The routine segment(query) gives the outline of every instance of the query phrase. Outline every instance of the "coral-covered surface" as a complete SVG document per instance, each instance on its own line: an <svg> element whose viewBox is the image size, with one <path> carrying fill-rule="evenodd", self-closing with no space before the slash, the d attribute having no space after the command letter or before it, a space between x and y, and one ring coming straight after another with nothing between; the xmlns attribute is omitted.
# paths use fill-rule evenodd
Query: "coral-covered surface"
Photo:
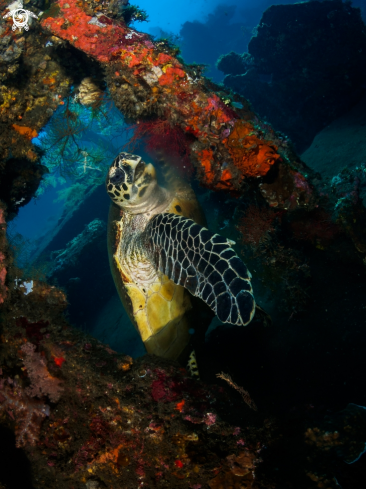
<svg viewBox="0 0 366 489"><path fill-rule="evenodd" d="M29 287L13 276L19 272L9 267L9 291L0 311L1 326L0 361L0 431L7 427L16 435L13 443L24 452L31 467L26 484L34 489L52 487L58 488L172 487L205 489L236 488L281 488L288 483L306 489L320 487L337 488L335 464L338 459L353 462L363 453L366 437L366 409L352 404L344 411L321 418L300 416L286 420L293 432L291 437L283 437L283 426L266 412L251 410L255 405L248 392L236 384L227 374L219 375L231 385L208 385L190 378L182 367L154 357L146 356L134 361L85 334L70 328L63 315L67 302L61 290L33 280ZM14 487L13 462L0 472L0 480L10 488ZM288 474L283 472L284 465L296 461L296 470ZM233 395L235 388L245 397L243 402ZM274 462L280 466L280 474L273 470ZM0 449L7 437L1 437Z"/></svg>
<svg viewBox="0 0 366 489"><path fill-rule="evenodd" d="M89 7L88 12L79 4L69 4L64 0L60 0L50 16L47 12L43 15L42 26L45 30L65 40L103 65L107 73L106 79L110 93L116 105L125 115L141 124L150 148L160 146L153 140L168 139L170 145L175 145L182 157L189 153L198 170L199 178L203 184L218 190L239 190L244 179L265 176L271 167L288 150L278 142L279 137L270 129L265 133L258 125L246 101L240 98L236 104L232 105L234 98L220 91L219 87L209 83L201 76L198 69L183 64L167 49L162 49L160 43L155 43L146 35L129 28L122 21L113 21L106 16L92 17ZM164 119L164 127L158 122Z"/></svg>
<svg viewBox="0 0 366 489"><path fill-rule="evenodd" d="M95 75L96 70L89 65L86 59L76 61L77 55L72 56L59 38L42 31L38 20L33 20L28 31L12 30L12 17L2 18L8 11L8 2L0 2L0 170L0 190L3 201L7 204L9 217L14 217L20 207L26 205L34 194L46 169L39 162L39 152L32 143L32 139L36 137L60 105L65 105L64 98L70 94L71 86L79 83L87 71L89 75ZM42 12L35 1L27 5L36 14Z"/></svg>
<svg viewBox="0 0 366 489"><path fill-rule="evenodd" d="M33 473L32 487L81 487L135 487L143 484L149 487L207 487L282 488L289 484L299 488L337 487L334 474L338 474L339 458L359 456L364 438L364 411L360 408L354 417L344 414L325 424L314 415L296 415L296 423L287 413L295 390L287 385L273 395L277 398L285 396L285 422L277 424L270 411L271 399L259 405L259 413L254 413L235 397L227 397L228 391L191 380L181 367L146 356L135 363L82 333L73 331L62 316L66 303L65 295L55 288L33 281L31 289L18 278L18 272L9 266L9 255L4 238L1 251L6 258L8 290L1 314L0 366L1 370L0 407L1 426L8 426L15 434L15 443L26 453ZM254 268L259 291L258 279L266 278L266 284L276 284L276 308L281 306L281 297L288 302L288 316L284 320L289 337L302 333L291 321L309 307L305 280L309 272L306 256L288 242L292 233L294 242L317 248L318 254L335 246L334 237L343 233L322 210L289 215L284 208L269 207L263 200L263 208L252 204L246 208L240 223L243 240L262 259ZM235 361L239 364L232 378L252 382L258 378L257 392L271 391L268 353L274 354L266 344L271 334L259 329L260 341L255 342L254 332L259 325L255 324L251 330L252 336L230 340L232 332L225 332L226 346L220 340L211 371L221 371L217 366ZM338 315L343 317L345 290L355 297L352 308L363 306L362 298L356 295L360 286L355 279L342 282L343 288L339 288L338 268L331 263L321 267L324 257L311 268L318 273L312 279L319 281L319 275L329 277L327 267L334 268L334 289L326 287L332 297L329 305L310 304L328 345L335 333ZM339 195L338 216L347 216L357 201L356 176L343 176L330 203ZM292 364L290 353L281 351L275 363ZM336 247L336 261L350 259L345 254L342 241ZM322 366L317 364L315 379L323 379ZM308 337L310 325L304 324L304 338ZM325 326L332 310L331 329ZM308 361L304 356L304 370L309 370ZM306 228L309 219L317 226ZM348 437L346 428L349 423L352 428ZM313 293L322 296L319 286ZM350 261L360 260L354 253ZM328 379L327 389L334 390ZM201 362L200 369L208 368ZM346 489L358 486L344 485ZM261 374L263 365L268 368Z"/></svg>
<svg viewBox="0 0 366 489"><path fill-rule="evenodd" d="M1 371L0 390L0 420L15 431L16 444L25 450L33 468L32 487L81 488L95 480L102 487L201 487L216 486L216 477L223 471L249 487L254 487L254 472L261 461L260 456L262 444L269 436L263 431L249 428L242 432L239 442L234 427L221 421L218 412L229 401L223 389L216 386L209 387L189 378L184 369L147 356L136 363L95 340L71 329L60 314L65 306L64 296L56 289L34 283L33 291L25 295L21 288L12 289L11 310L8 316L4 308L2 318L7 320L2 329L0 356Z"/></svg>

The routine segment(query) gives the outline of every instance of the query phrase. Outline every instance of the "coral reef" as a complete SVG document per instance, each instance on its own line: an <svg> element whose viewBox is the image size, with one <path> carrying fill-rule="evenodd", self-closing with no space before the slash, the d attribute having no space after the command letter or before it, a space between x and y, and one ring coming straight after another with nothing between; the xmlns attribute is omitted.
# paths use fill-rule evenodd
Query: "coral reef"
<svg viewBox="0 0 366 489"><path fill-rule="evenodd" d="M79 487L94 482L111 488L122 484L126 487L166 484L178 487L191 487L197 484L207 484L216 476L212 472L213 466L220 470L221 460L216 451L220 445L220 453L235 460L244 453L253 461L258 459L258 433L248 431L245 450L239 445L231 434L235 428L220 420L215 410L216 403L227 402L225 394L216 386L209 387L188 378L184 370L156 358L145 357L135 364L130 358L117 353L97 341L71 329L60 314L64 306L62 293L56 301L51 297L57 291L45 285L42 301L37 293L40 285L34 283L34 290L27 295L19 288L12 289L11 310L3 309L1 315L8 318L2 329L0 359L2 375L9 379L0 382L0 413L2 422L16 430L17 444L25 449L34 469L33 486L37 488L53 486L58 488L74 486ZM34 334L37 325L26 320L18 321L11 317L23 317L26 310L29 317L35 317L42 322L37 341ZM50 376L64 381L62 392ZM34 401L28 394L40 396L41 401ZM45 403L45 395L53 402L50 406ZM30 391L26 385L30 380L34 385ZM242 477L247 473L242 459L243 470ZM26 364L27 370L21 370L22 362Z"/></svg>
<svg viewBox="0 0 366 489"><path fill-rule="evenodd" d="M232 425L220 419L230 410L233 401L221 387L206 385L189 378L184 369L155 357L146 356L135 362L82 333L70 328L61 314L65 307L64 294L44 284L34 283L34 289L27 294L20 287L11 287L10 297L2 308L0 404L0 421L15 431L17 446L23 448L32 466L32 484L35 489L52 486L60 489L68 487L139 487L143 486L192 488L208 486L213 489L224 487L266 488L277 487L263 471L266 461L265 446L275 449L283 439L266 418L261 427L250 415L250 410L245 407L243 426ZM324 422L308 424L305 430L305 450L303 437L292 442L294 450L307 453L303 465L310 480L315 481L317 477L332 480L332 461L339 456L353 462L364 451L366 409L358 407L328 417ZM56 381L44 380L51 377L63 381L63 389ZM26 387L30 381L36 390ZM29 394L41 397L37 402ZM38 323L32 322L27 318L36 318ZM339 436L329 434L338 432Z"/></svg>
<svg viewBox="0 0 366 489"><path fill-rule="evenodd" d="M235 166L239 168L244 176L257 177L266 175L271 167L281 156L276 152L278 148L272 143L265 140L259 140L254 131L254 127L250 124L241 122L236 124L227 139L227 144L228 150L234 162ZM247 150L244 154L242 148Z"/></svg>
<svg viewBox="0 0 366 489"><path fill-rule="evenodd" d="M289 210L304 207L311 210L317 205L315 198L315 194L308 182L305 176L298 171L294 171L290 166L280 163L277 169L277 173L270 183L259 183L260 192L271 207Z"/></svg>
<svg viewBox="0 0 366 489"><path fill-rule="evenodd" d="M43 16L42 27L71 44L102 64L107 73L106 80L111 95L116 105L128 118L143 124L147 134L149 129L145 122L150 123L150 140L154 138L154 132L161 119L166 120L172 133L180 133L181 148L190 148L190 156L197 168L201 182L214 189L240 190L243 180L248 178L265 176L276 161L280 160L282 154L289 153L280 136L268 128L264 129L251 111L245 99L233 100L216 86L202 78L198 68L185 65L171 54L161 43L152 41L148 35L139 33L125 25L110 20L105 16L98 16L98 22L94 22L89 10L84 10L78 5L71 6L64 0L57 2L59 15L47 17L47 13Z"/></svg>
<svg viewBox="0 0 366 489"><path fill-rule="evenodd" d="M16 215L19 208L29 202L46 171L39 163L41 151L33 145L34 139L41 131L58 108L66 107L70 96L75 97L72 87L78 87L84 78L92 78L95 85L105 87L101 81L102 76L98 66L81 53L68 46L59 38L43 31L38 20L33 20L28 32L12 31L12 18L3 19L3 15L9 11L3 1L0 5L0 122L1 126L0 137L0 176L2 200L8 205L8 214L10 219ZM31 0L27 6L39 16L50 4ZM94 88L94 99L98 98ZM99 100L94 102L98 105Z"/></svg>
<svg viewBox="0 0 366 489"><path fill-rule="evenodd" d="M42 402L31 399L17 383L9 378L6 385L4 380L0 378L0 415L7 413L11 421L15 421L15 425L16 447L35 446L39 438L42 422L44 418L50 414L50 407Z"/></svg>
<svg viewBox="0 0 366 489"><path fill-rule="evenodd" d="M352 7L350 3L337 0L322 2L298 2L292 5L273 5L265 11L254 35L248 45L248 52L241 55L232 52L221 57L217 64L218 68L226 74L224 81L225 86L232 89L248 98L256 112L263 118L267 118L277 130L282 131L290 137L300 153L308 147L315 135L332 121L348 110L360 100L365 93L365 74L366 50L365 25L362 20L359 9Z"/></svg>
<svg viewBox="0 0 366 489"><path fill-rule="evenodd" d="M32 384L24 390L26 394L31 397L41 397L46 394L52 402L57 402L61 396L62 388L60 385L60 381L56 378L51 376L47 368L45 360L35 351L36 347L33 343L27 342L21 348L21 350L25 356L23 360L28 376Z"/></svg>
<svg viewBox="0 0 366 489"><path fill-rule="evenodd" d="M164 158L169 162L169 166L174 167L182 177L191 174L193 170L189 155L189 147L190 139L184 133L183 129L178 126L171 126L169 121L162 119L158 119L150 121L143 121L128 128L133 131L133 135L130 139L126 147L130 152L134 153L143 146L146 151L154 157L158 159Z"/></svg>

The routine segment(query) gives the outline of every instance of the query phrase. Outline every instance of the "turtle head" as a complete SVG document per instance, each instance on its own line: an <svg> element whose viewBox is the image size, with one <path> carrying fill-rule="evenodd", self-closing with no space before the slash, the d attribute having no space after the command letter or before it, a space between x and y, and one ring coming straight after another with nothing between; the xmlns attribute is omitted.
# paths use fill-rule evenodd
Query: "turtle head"
<svg viewBox="0 0 366 489"><path fill-rule="evenodd" d="M109 169L106 181L107 191L113 202L125 210L132 212L139 212L149 200L153 192L157 187L157 181L155 167L151 164L145 164L140 156L121 152L115 159Z"/></svg>

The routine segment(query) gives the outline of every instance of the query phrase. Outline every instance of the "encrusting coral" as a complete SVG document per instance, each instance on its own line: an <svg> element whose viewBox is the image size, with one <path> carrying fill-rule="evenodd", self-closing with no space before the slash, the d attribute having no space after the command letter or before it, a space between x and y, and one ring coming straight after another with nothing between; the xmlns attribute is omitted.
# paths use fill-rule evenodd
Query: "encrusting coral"
<svg viewBox="0 0 366 489"><path fill-rule="evenodd" d="M108 487L153 487L157 487L165 481L172 487L190 488L209 483L218 472L211 472L214 466L220 470L221 461L216 452L217 442L224 457L243 457L242 472L238 475L245 479L244 455L259 464L259 432L246 431L246 447L239 446L233 433L235 428L220 420L215 408L217 401L227 403L226 396L218 386L207 387L189 378L184 370L156 358L148 357L136 362L92 338L69 327L61 313L65 306L64 297L57 289L34 282L33 290L27 294L19 287L11 289L11 301L6 303L1 316L7 319L2 329L0 359L0 421L15 431L17 446L24 449L33 467L32 485L39 489L52 486L58 488L83 487L95 481L102 481ZM32 322L24 316L37 317L38 322ZM212 440L213 444L207 452L207 440ZM251 465L252 482L255 467Z"/></svg>
<svg viewBox="0 0 366 489"><path fill-rule="evenodd" d="M4 413L8 413L9 417L16 422L15 429L16 443L16 447L35 446L39 438L41 428L41 424L44 418L50 414L50 410L49 406L39 401L30 398L16 382L11 379L6 380L0 379L0 415Z"/></svg>
<svg viewBox="0 0 366 489"><path fill-rule="evenodd" d="M244 179L265 176L286 149L273 131L264 132L244 99L234 107L226 94L220 92L218 87L204 80L197 69L185 65L146 34L140 33L100 12L94 18L90 8L85 11L80 4L71 4L64 0L60 0L56 3L58 15L48 16L46 12L41 23L43 28L74 46L102 64L107 74L106 79L109 91L117 107L129 118L142 123L147 120L165 119L174 131L179 130L188 141L184 146L189 147L190 156L197 168L201 182L214 189L239 190ZM292 163L301 172L305 169L298 160Z"/></svg>
<svg viewBox="0 0 366 489"><path fill-rule="evenodd" d="M21 347L21 351L26 355L23 361L30 379L31 385L25 389L25 393L31 397L41 397L46 394L52 402L57 402L61 395L63 389L60 385L60 380L52 376L48 371L45 360L41 356L40 354L35 351L36 347L33 343L27 342Z"/></svg>

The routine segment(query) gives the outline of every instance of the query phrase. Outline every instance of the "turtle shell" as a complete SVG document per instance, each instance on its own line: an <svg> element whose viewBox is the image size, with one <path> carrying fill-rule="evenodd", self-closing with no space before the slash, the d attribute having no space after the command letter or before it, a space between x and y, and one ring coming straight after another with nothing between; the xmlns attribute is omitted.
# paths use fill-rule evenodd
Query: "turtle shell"
<svg viewBox="0 0 366 489"><path fill-rule="evenodd" d="M130 318L140 335L148 353L169 359L177 359L188 346L191 336L188 330L196 325L191 320L198 317L204 308L205 312L204 316L208 318L206 307L200 300L195 300L185 288L175 284L164 275L157 270L152 283L146 284L137 283L131 277L128 266L120 262L118 250L126 239L130 236L131 230L127 228L132 222L121 208L112 203L110 208L108 226L108 251L111 270L118 293L125 308ZM164 212L173 213L190 218L202 226L206 224L204 215L192 189L188 185L183 185L171 193L171 198ZM149 265L142 251L135 259L139 260L138 266L145 267Z"/></svg>

